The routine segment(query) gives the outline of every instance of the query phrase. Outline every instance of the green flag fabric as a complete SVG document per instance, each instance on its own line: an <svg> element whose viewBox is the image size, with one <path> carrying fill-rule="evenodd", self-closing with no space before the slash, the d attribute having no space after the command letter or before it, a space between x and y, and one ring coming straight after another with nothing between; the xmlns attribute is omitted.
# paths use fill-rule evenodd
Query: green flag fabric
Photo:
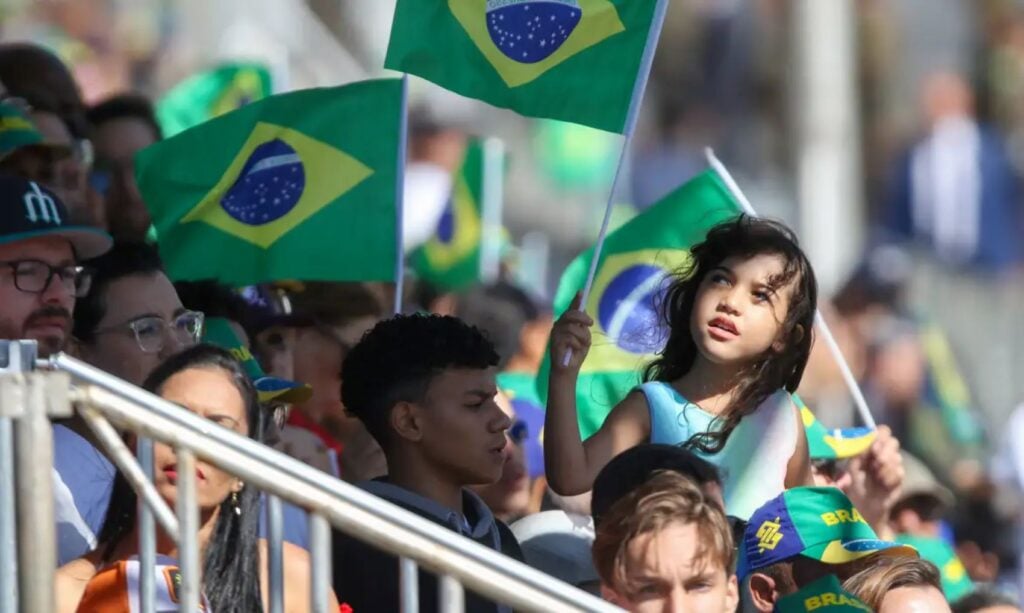
<svg viewBox="0 0 1024 613"><path fill-rule="evenodd" d="M454 180L452 192L435 232L429 240L410 254L410 263L419 278L439 288L451 291L463 290L479 281L480 274L482 219L483 150L481 142L473 140L469 144L461 167Z"/></svg>
<svg viewBox="0 0 1024 613"><path fill-rule="evenodd" d="M689 248L703 239L710 228L739 214L741 208L716 173L709 169L680 187L647 210L607 236L590 296L584 308L594 320L591 349L582 366L577 386L577 404L581 434L585 439L598 430L613 406L623 399L630 390L641 382L642 369L662 346L667 335L658 322L658 304L667 284L667 274L688 263ZM576 293L583 288L593 255L592 248L579 256L567 267L560 281L554 302L555 313L559 315L567 309ZM547 357L538 376L538 392L546 399L550 361Z"/></svg>
<svg viewBox="0 0 1024 613"><path fill-rule="evenodd" d="M896 536L895 541L915 548L923 559L930 561L937 566L940 571L942 588L945 596L951 602L958 600L969 593L974 589L974 585L961 561L952 546L940 539L936 538L916 536L908 534L900 534Z"/></svg>
<svg viewBox="0 0 1024 613"><path fill-rule="evenodd" d="M399 0L396 8L385 67L420 76L454 92L526 115L574 122L613 132L622 133L653 17L656 0Z"/></svg>
<svg viewBox="0 0 1024 613"><path fill-rule="evenodd" d="M264 65L253 63L229 63L198 73L184 80L169 91L156 104L157 118L165 137L173 136L187 129L253 102L272 95L272 84L270 72Z"/></svg>
<svg viewBox="0 0 1024 613"><path fill-rule="evenodd" d="M396 253L396 183L401 105L401 80L379 79L334 88L312 89L274 96L246 106L149 147L136 155L136 177L143 197L154 219L161 254L170 278L177 280L213 278L234 287L278 280L373 281L393 279Z"/></svg>

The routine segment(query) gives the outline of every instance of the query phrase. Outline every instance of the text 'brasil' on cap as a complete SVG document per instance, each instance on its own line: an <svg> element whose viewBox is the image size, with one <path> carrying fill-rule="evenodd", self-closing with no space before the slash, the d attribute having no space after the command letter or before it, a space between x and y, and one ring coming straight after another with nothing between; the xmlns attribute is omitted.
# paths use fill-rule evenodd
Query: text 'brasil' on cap
<svg viewBox="0 0 1024 613"><path fill-rule="evenodd" d="M881 552L893 555L917 556L917 552L911 547L878 539L874 531L845 495L835 487L800 487L787 490L761 507L751 516L740 544L738 574L741 579L751 572L799 555L830 564L842 564Z"/></svg>

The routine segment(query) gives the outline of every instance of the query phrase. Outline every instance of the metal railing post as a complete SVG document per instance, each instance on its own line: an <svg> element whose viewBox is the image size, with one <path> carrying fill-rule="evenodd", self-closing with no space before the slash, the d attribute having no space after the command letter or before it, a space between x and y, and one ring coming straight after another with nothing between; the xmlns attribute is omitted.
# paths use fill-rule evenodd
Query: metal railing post
<svg viewBox="0 0 1024 613"><path fill-rule="evenodd" d="M154 515L144 497L138 495L139 563L139 593L141 613L154 613L155 607L155 582L156 536ZM154 473L153 440L143 437L138 437L136 444L136 451L139 464L147 480L152 484Z"/></svg>
<svg viewBox="0 0 1024 613"><path fill-rule="evenodd" d="M4 377L0 384L0 611L16 611L18 603L18 574L17 525L14 426L14 419L24 415L24 380ZM35 368L36 348L34 341L25 342L4 340L0 342L0 375L31 371Z"/></svg>
<svg viewBox="0 0 1024 613"><path fill-rule="evenodd" d="M414 560L404 557L399 560L400 568L400 605L402 613L419 613L418 569L418 566Z"/></svg>
<svg viewBox="0 0 1024 613"><path fill-rule="evenodd" d="M201 579L200 554L197 539L199 527L199 512L196 491L196 463L195 456L191 450L179 447L176 451L177 487L177 511L180 534L179 551L179 568L181 575L181 583L179 609L180 613L193 613L198 610L201 597Z"/></svg>
<svg viewBox="0 0 1024 613"><path fill-rule="evenodd" d="M39 372L13 376L23 377L26 386L24 398L24 415L14 424L17 506L19 541L19 588L21 610L28 612L55 610L54 574L57 564L57 549L53 491L53 439L50 421L50 407L67 412L70 406L67 396L69 382L66 376L49 375L50 379L57 377L64 381L64 402L67 406L62 408L58 406L60 399L47 397L57 391L56 385L48 385L47 375Z"/></svg>
<svg viewBox="0 0 1024 613"><path fill-rule="evenodd" d="M450 575L441 575L439 578L439 590L438 594L439 602L439 610L443 613L463 613L465 609L465 595L463 585L454 577Z"/></svg>
<svg viewBox="0 0 1024 613"><path fill-rule="evenodd" d="M313 512L309 516L310 560L312 577L311 578L311 610L315 613L328 613L328 592L331 582L331 551L332 547L330 526L327 520L321 513Z"/></svg>
<svg viewBox="0 0 1024 613"><path fill-rule="evenodd" d="M269 595L270 613L284 613L283 548L283 512L281 498L269 494L266 498L267 524L268 528L269 572Z"/></svg>

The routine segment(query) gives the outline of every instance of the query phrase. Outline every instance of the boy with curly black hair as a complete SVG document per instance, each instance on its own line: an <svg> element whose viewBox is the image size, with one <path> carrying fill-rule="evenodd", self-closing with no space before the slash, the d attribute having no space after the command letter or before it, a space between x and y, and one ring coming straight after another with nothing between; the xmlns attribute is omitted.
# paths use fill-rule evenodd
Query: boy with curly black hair
<svg viewBox="0 0 1024 613"><path fill-rule="evenodd" d="M342 368L342 399L347 411L358 417L381 446L387 459L388 476L360 485L366 490L504 554L523 559L514 536L466 486L491 483L500 477L508 442L506 433L511 421L495 402L498 356L489 340L477 329L453 317L420 314L394 317L376 324L349 353ZM396 558L337 531L334 536L334 586L339 597L357 610L399 610L398 565ZM431 573L420 572L420 611L434 611L437 605L437 580ZM497 611L505 608L467 592L466 611Z"/></svg>

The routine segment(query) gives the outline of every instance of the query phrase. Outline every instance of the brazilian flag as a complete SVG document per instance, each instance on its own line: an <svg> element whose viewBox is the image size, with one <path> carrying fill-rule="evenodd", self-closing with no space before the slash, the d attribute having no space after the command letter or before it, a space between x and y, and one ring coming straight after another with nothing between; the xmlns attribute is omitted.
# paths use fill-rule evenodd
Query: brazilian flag
<svg viewBox="0 0 1024 613"><path fill-rule="evenodd" d="M401 80L381 78L340 87L305 90L274 96L246 106L149 147L136 155L136 179L157 231L160 251L170 278L177 280L212 278L237 286L287 279L363 281L393 280L396 253L396 183L401 106Z"/></svg>
<svg viewBox="0 0 1024 613"><path fill-rule="evenodd" d="M608 236L605 241L592 290L584 307L594 320L591 349L582 366L577 387L577 404L581 434L585 438L597 431L613 406L623 399L631 389L640 383L642 370L663 346L667 336L658 319L659 302L668 286L667 275L689 262L689 247L703 240L710 228L739 214L741 207L715 172L709 169L688 182ZM554 312L559 315L567 309L576 293L583 288L593 256L592 248L576 258L563 273L554 301ZM548 355L538 375L538 392L546 399L550 363Z"/></svg>
<svg viewBox="0 0 1024 613"><path fill-rule="evenodd" d="M469 143L462 165L455 178L452 191L434 234L427 242L410 254L410 264L420 278L439 288L455 291L471 286L479 280L482 230L483 149L481 142L474 140Z"/></svg>
<svg viewBox="0 0 1024 613"><path fill-rule="evenodd" d="M214 68L196 74L186 79L174 87L157 102L156 113L165 137L173 136L189 128L272 94L272 80L268 68L258 63L241 62L222 64Z"/></svg>
<svg viewBox="0 0 1024 613"><path fill-rule="evenodd" d="M530 116L557 119L586 125L612 132L622 132L654 15L656 0L398 0L385 64L387 68L414 74L455 92Z"/></svg>

